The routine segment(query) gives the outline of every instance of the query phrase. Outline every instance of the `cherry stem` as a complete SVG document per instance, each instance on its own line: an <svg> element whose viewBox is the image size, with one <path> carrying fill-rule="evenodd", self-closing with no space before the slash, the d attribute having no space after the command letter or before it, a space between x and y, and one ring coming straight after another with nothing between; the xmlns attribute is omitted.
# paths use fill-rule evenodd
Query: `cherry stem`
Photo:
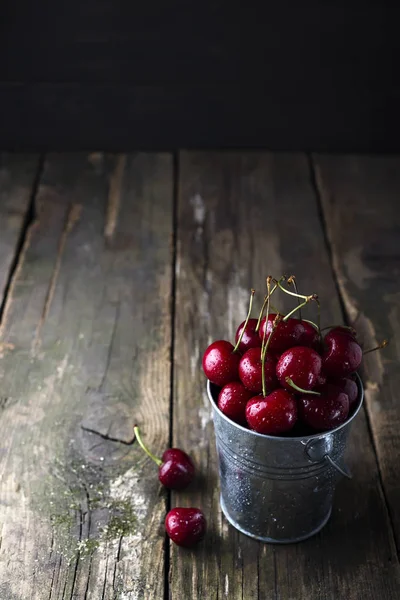
<svg viewBox="0 0 400 600"><path fill-rule="evenodd" d="M314 295L306 297L305 301L296 307L283 318L283 322L286 322L296 311L301 309L301 308L307 304L312 300L315 299Z"/></svg>
<svg viewBox="0 0 400 600"><path fill-rule="evenodd" d="M296 294L299 295L299 294L297 286L296 279L294 275L291 275L287 280L288 285L293 284ZM301 309L299 309L299 319L301 322L302 318ZM297 301L299 305L300 303L300 299L298 296Z"/></svg>
<svg viewBox="0 0 400 600"><path fill-rule="evenodd" d="M262 389L263 397L266 397L265 369L265 359L266 353L265 349L267 345L265 342L266 340L266 334L268 325L268 321L270 304L270 298L271 292L270 288L272 277L268 276L266 281L267 287L267 299L266 318L261 350L261 358L262 380ZM276 289L276 285L274 289Z"/></svg>
<svg viewBox="0 0 400 600"><path fill-rule="evenodd" d="M262 346L261 351L262 373L263 397L266 397L265 380L265 375L264 371L265 359L272 337L277 326L282 319L282 316L278 313L275 318L273 323L271 332L265 345L264 350ZM264 332L264 340L265 337L267 326L268 321L266 321L266 326Z"/></svg>
<svg viewBox="0 0 400 600"><path fill-rule="evenodd" d="M363 352L363 355L365 355L371 352L385 348L388 344L389 343L387 339L385 339L377 346L368 350Z"/></svg>
<svg viewBox="0 0 400 600"><path fill-rule="evenodd" d="M280 280L276 282L280 289L284 292L297 298L301 298L305 300L311 296L309 296L301 295L297 293L292 292L288 290L281 285L282 277Z"/></svg>
<svg viewBox="0 0 400 600"><path fill-rule="evenodd" d="M261 310L259 314L259 315L255 331L258 332L261 322L265 308L268 299L268 295L267 294L264 298Z"/></svg>
<svg viewBox="0 0 400 600"><path fill-rule="evenodd" d="M314 322L310 320L306 319L302 319L307 323L308 323L314 327L314 328L318 330L318 325Z"/></svg>
<svg viewBox="0 0 400 600"><path fill-rule="evenodd" d="M136 424L134 427L134 433L138 443L140 446L149 457L159 466L163 465L163 461L151 453L144 444L140 436L139 429L139 428Z"/></svg>
<svg viewBox="0 0 400 600"><path fill-rule="evenodd" d="M237 342L232 352L235 353L238 349L242 340L245 330L249 320L252 309L253 300L255 292L255 290L251 289L250 301L249 302L249 307L246 319L239 337Z"/></svg>
<svg viewBox="0 0 400 600"><path fill-rule="evenodd" d="M317 296L315 295L313 299L316 301L318 309L317 312L317 325L319 338L319 342L322 343L322 339L321 324L321 307L320 302Z"/></svg>
<svg viewBox="0 0 400 600"><path fill-rule="evenodd" d="M269 292L267 294L264 298L263 304L259 315L257 325L255 331L258 332L263 316L264 311L268 301L272 294L274 293L278 286L277 283L276 283L272 290ZM276 310L274 306L273 308L275 310ZM272 282L272 277L271 280Z"/></svg>
<svg viewBox="0 0 400 600"><path fill-rule="evenodd" d="M321 396L321 393L314 391L310 390L306 390L301 388L295 384L291 378L287 376L285 379L286 383L289 385L298 392L304 394L309 394Z"/></svg>

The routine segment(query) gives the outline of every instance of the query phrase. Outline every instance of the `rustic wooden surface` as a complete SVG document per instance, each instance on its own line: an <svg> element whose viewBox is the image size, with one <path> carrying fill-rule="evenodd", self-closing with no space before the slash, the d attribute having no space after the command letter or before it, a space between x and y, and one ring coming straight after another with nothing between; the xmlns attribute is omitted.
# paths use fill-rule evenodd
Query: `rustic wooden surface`
<svg viewBox="0 0 400 600"><path fill-rule="evenodd" d="M182 153L178 155L46 155L42 171L37 157L4 157L0 180L0 302L3 306L0 345L0 600L242 599L394 599L400 595L399 538L399 481L397 470L399 412L395 398L399 352L396 336L399 332L398 235L399 158L315 156L259 153ZM324 308L324 324L347 319L361 329L366 347L385 336L393 339L388 349L365 360L366 408L354 422L347 460L355 479L339 483L332 519L321 533L302 544L287 546L262 545L236 532L221 516L212 425L201 367L202 350L216 337L233 337L236 325L244 318L250 287L262 288L266 273L296 272L301 291L318 291ZM199 478L186 492L167 494L158 484L156 468L134 443L134 422L141 424L146 441L158 455L171 442L190 451L198 467ZM191 552L166 542L162 523L169 505L201 506L209 522L207 539Z"/></svg>

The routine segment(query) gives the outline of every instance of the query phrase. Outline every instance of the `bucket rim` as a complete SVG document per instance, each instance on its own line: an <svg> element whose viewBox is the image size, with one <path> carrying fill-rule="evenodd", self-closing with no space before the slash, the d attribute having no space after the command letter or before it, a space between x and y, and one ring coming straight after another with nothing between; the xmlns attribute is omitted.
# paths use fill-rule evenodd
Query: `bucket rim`
<svg viewBox="0 0 400 600"><path fill-rule="evenodd" d="M359 396L358 405L352 414L344 423L333 429L317 433L304 436L277 436L259 433L251 429L245 427L235 422L224 414L219 408L211 390L212 383L208 379L206 386L208 398L213 410L215 410L222 419L232 426L248 434L258 438L279 441L307 441L320 438L329 434L333 434L349 425L360 411L364 401L364 389L362 381L358 373L355 373L357 386L359 391Z"/></svg>

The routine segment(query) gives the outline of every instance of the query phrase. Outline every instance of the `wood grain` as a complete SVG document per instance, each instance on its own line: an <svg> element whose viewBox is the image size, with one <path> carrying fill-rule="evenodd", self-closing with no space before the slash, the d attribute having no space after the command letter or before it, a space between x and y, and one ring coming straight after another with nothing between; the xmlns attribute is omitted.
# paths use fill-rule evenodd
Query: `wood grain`
<svg viewBox="0 0 400 600"><path fill-rule="evenodd" d="M391 518L394 525L398 549L400 549L400 479L398 475L398 457L400 453L400 410L398 400L400 347L399 343L400 333L400 213L399 208L400 186L400 157L314 156L317 182L326 221L327 232L332 249L335 272L349 319L358 330L365 348L372 348L385 338L389 338L390 344L385 350L367 355L364 362L364 377L366 384L366 403L386 496L389 504Z"/></svg>
<svg viewBox="0 0 400 600"><path fill-rule="evenodd" d="M0 597L5 600L41 600L162 598L164 593L164 519L167 496L159 489L156 469L133 442L133 423L141 423L144 438L155 453L162 453L169 436L170 353L171 339L170 304L172 248L172 161L170 155L133 155L122 158L98 153L89 155L52 155L47 157L37 196L37 218L28 233L10 289L5 312L1 342L15 347L0 359L1 393L4 398L0 421L0 524ZM108 215L116 194L119 198L117 215L113 209L113 233L106 237Z"/></svg>
<svg viewBox="0 0 400 600"><path fill-rule="evenodd" d="M174 368L173 438L175 444L193 453L202 477L193 488L172 496L173 505L200 506L204 511L209 523L209 533L204 543L189 553L175 547L171 548L170 598L214 599L221 598L290 598L313 600L394 598L399 591L400 573L392 531L381 487L377 464L364 412L357 419L349 442L348 463L355 476L352 482L341 482L337 491L333 515L330 522L319 535L302 544L284 547L261 545L235 532L221 516L213 432L201 363L202 353L211 341L219 338L232 339L237 325L245 318L250 287L262 289L267 274L296 273L301 292L318 292L322 303L324 324L342 320L341 308L325 243L307 160L304 155L277 155L257 153L183 153L180 157L176 282L176 314ZM287 309L286 299L279 299L279 305Z"/></svg>
<svg viewBox="0 0 400 600"><path fill-rule="evenodd" d="M39 166L39 157L34 155L24 155L0 154L0 308L2 304L4 294L15 258L24 224L29 208L35 180Z"/></svg>

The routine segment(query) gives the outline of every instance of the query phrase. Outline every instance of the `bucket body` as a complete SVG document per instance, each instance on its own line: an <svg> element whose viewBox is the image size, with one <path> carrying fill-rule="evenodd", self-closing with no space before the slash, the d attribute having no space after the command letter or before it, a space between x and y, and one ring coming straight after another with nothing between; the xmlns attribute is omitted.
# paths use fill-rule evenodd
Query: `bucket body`
<svg viewBox="0 0 400 600"><path fill-rule="evenodd" d="M351 424L363 403L363 390L361 380L357 377L359 392L358 404L346 422L339 427L331 431L304 437L279 437L260 434L234 423L218 409L217 402L219 389L208 381L207 389L212 408L219 468L221 494L220 501L223 512L230 523L241 532L259 540L272 543L291 543L303 540L317 533L327 522L331 513L335 486L340 475L348 475L343 464L343 457Z"/></svg>

